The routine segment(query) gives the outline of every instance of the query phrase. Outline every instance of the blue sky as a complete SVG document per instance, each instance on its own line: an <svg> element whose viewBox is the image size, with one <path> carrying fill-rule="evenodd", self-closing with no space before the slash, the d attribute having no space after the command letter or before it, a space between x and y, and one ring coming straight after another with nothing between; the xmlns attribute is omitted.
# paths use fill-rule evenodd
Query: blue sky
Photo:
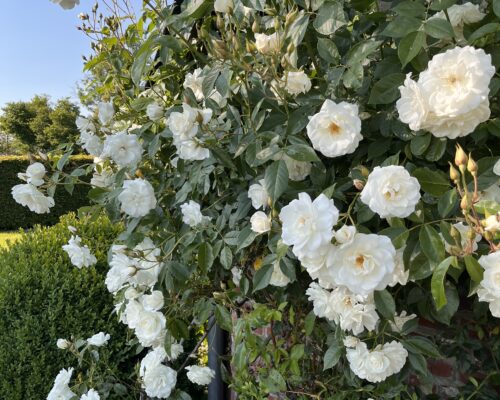
<svg viewBox="0 0 500 400"><path fill-rule="evenodd" d="M81 56L90 53L90 41L82 32L75 29L80 22L77 16L81 12L89 12L94 2L93 0L81 0L80 5L71 10L66 11L49 0L9 0L2 2L2 10L0 14L0 109L6 102L22 100L28 100L36 94L48 94L53 100L68 96L76 100L76 84L83 76L83 61ZM141 0L132 0L136 11L140 10Z"/></svg>

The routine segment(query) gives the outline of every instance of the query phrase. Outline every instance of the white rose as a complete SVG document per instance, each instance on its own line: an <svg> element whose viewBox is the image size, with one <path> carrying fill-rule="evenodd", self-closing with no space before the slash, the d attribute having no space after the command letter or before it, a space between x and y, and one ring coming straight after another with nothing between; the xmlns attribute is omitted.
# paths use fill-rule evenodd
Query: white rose
<svg viewBox="0 0 500 400"><path fill-rule="evenodd" d="M280 49L281 45L279 36L277 32L270 35L259 33L255 33L255 44L258 51L263 54L277 53Z"/></svg>
<svg viewBox="0 0 500 400"><path fill-rule="evenodd" d="M311 88L311 82L308 76L302 71L298 71L294 72L291 71L287 73L285 80L285 89L289 94L293 95L297 95L301 93L307 93Z"/></svg>
<svg viewBox="0 0 500 400"><path fill-rule="evenodd" d="M109 157L120 167L136 167L142 157L143 148L136 135L134 134L127 134L125 131L106 137L102 154L102 157Z"/></svg>
<svg viewBox="0 0 500 400"><path fill-rule="evenodd" d="M142 385L145 390L147 395L154 398L166 399L169 398L177 382L177 374L175 370L162 364L158 364L146 372L144 376Z"/></svg>
<svg viewBox="0 0 500 400"><path fill-rule="evenodd" d="M407 75L403 85L399 87L401 97L397 100L396 105L400 120L404 123L408 124L411 130L416 131L420 130L424 125L427 118L428 106L417 83L410 78L411 74L407 74Z"/></svg>
<svg viewBox="0 0 500 400"><path fill-rule="evenodd" d="M29 208L33 212L39 214L50 213L50 208L55 205L54 199L48 196L44 196L36 187L30 184L21 184L13 186L11 193L13 197L16 202L20 204Z"/></svg>
<svg viewBox="0 0 500 400"><path fill-rule="evenodd" d="M208 367L204 367L193 365L184 368L188 371L187 374L188 379L193 383L200 385L208 385L212 380L215 376L215 371Z"/></svg>
<svg viewBox="0 0 500 400"><path fill-rule="evenodd" d="M270 279L269 284L275 286L279 287L283 287L287 286L290 282L290 280L282 271L280 267L280 262L278 261L274 263L273 268L273 272Z"/></svg>
<svg viewBox="0 0 500 400"><path fill-rule="evenodd" d="M188 113L184 112L172 112L169 116L167 120L167 124L170 130L172 131L174 139L174 144L183 140L192 139L196 134L198 130L198 125L196 122L195 114Z"/></svg>
<svg viewBox="0 0 500 400"><path fill-rule="evenodd" d="M162 292L158 290L154 290L151 294L147 295L143 295L141 300L143 306L145 310L150 311L159 311L164 305L164 297Z"/></svg>
<svg viewBox="0 0 500 400"><path fill-rule="evenodd" d="M500 212L496 213L498 214L491 215L481 222L484 226L485 231L488 231L493 233L494 234L498 231L500 231Z"/></svg>
<svg viewBox="0 0 500 400"><path fill-rule="evenodd" d="M73 9L75 6L80 4L80 0L50 0L54 3L60 6L64 9L66 10Z"/></svg>
<svg viewBox="0 0 500 400"><path fill-rule="evenodd" d="M100 156L103 151L104 146L100 138L96 135L85 131L80 134L79 142L87 153L94 156Z"/></svg>
<svg viewBox="0 0 500 400"><path fill-rule="evenodd" d="M67 253L70 258L72 264L80 269L83 267L89 267L96 264L97 260L95 256L91 254L90 250L87 245L82 246L81 239L78 235L74 235L69 239L68 244L62 246L63 250Z"/></svg>
<svg viewBox="0 0 500 400"><path fill-rule="evenodd" d="M73 398L76 394L72 392L69 386L69 382L73 373L73 367L68 369L62 369L58 374L55 379L54 384L52 388L47 397L47 400L69 400Z"/></svg>
<svg viewBox="0 0 500 400"><path fill-rule="evenodd" d="M341 228L334 232L334 236L338 244L342 245L346 245L351 243L352 242L357 231L355 227L356 226L351 226L345 225L341 227Z"/></svg>
<svg viewBox="0 0 500 400"><path fill-rule="evenodd" d="M137 255L132 258L137 269L136 273L130 277L130 283L140 286L153 287L157 281L162 268L162 264L158 258L162 251L158 248L150 238L145 238L142 242L135 246L133 250Z"/></svg>
<svg viewBox="0 0 500 400"><path fill-rule="evenodd" d="M186 74L185 79L183 86L186 89L191 89L195 96L197 101L203 100L204 96L202 89L204 78L201 74L202 74L202 68L198 68L192 73Z"/></svg>
<svg viewBox="0 0 500 400"><path fill-rule="evenodd" d="M463 32L463 28L465 24L469 24L478 22L482 20L485 16L479 9L479 5L468 2L459 6L458 4L453 5L447 9L448 16L451 24L454 30L456 36L460 41L464 40ZM429 20L436 19L441 19L448 20L444 12L440 11L431 17Z"/></svg>
<svg viewBox="0 0 500 400"><path fill-rule="evenodd" d="M125 180L123 183L123 191L119 194L118 199L121 204L121 211L135 218L143 217L149 213L149 211L155 208L157 203L152 185L147 181L141 178L133 180Z"/></svg>
<svg viewBox="0 0 500 400"><path fill-rule="evenodd" d="M110 335L103 332L100 332L87 339L88 346L89 345L95 346L97 347L101 347L107 344L110 338Z"/></svg>
<svg viewBox="0 0 500 400"><path fill-rule="evenodd" d="M395 261L396 251L391 241L387 236L357 233L350 244L340 247L337 251L330 253L327 262L327 267L334 282L339 285L343 285L350 289L355 294L367 295L371 294L375 290L383 290L392 279L392 275L395 267Z"/></svg>
<svg viewBox="0 0 500 400"><path fill-rule="evenodd" d="M360 341L357 337L351 336L346 336L343 341L344 346L349 348L353 348L357 346Z"/></svg>
<svg viewBox="0 0 500 400"><path fill-rule="evenodd" d="M240 268L236 267L233 267L231 270L232 276L232 280L235 285L235 286L239 287L242 276L242 272L243 272Z"/></svg>
<svg viewBox="0 0 500 400"><path fill-rule="evenodd" d="M81 133L87 132L94 133L95 133L96 129L96 128L93 122L87 118L79 116L80 117L77 117L75 122L78 129Z"/></svg>
<svg viewBox="0 0 500 400"><path fill-rule="evenodd" d="M260 211L256 211L252 216L250 220L251 226L252 231L256 233L261 234L268 232L271 228L271 218L267 216L264 212Z"/></svg>
<svg viewBox="0 0 500 400"><path fill-rule="evenodd" d="M306 270L312 279L317 279L320 286L326 289L333 289L336 285L331 278L326 265L326 261L330 252L333 252L337 249L329 242L323 245L314 253L300 254L299 261L300 259L301 264Z"/></svg>
<svg viewBox="0 0 500 400"><path fill-rule="evenodd" d="M68 341L68 340L60 338L60 339L57 340L56 345L58 348L63 350L67 349L71 346L71 342Z"/></svg>
<svg viewBox="0 0 500 400"><path fill-rule="evenodd" d="M111 250L112 252L112 257L110 263L110 269L107 274L105 281L105 283L110 293L115 293L123 287L123 286L136 271L135 262L123 252L124 246L113 245Z"/></svg>
<svg viewBox="0 0 500 400"><path fill-rule="evenodd" d="M393 287L397 284L399 284L403 286L407 284L409 277L409 270L406 270L405 268L403 256L405 247L396 250L395 262L395 266L391 281L388 284L388 286Z"/></svg>
<svg viewBox="0 0 500 400"><path fill-rule="evenodd" d="M108 169L104 169L99 173L100 172L95 172L92 177L90 183L91 185L95 187L106 188L111 187L114 181L114 175L112 170Z"/></svg>
<svg viewBox="0 0 500 400"><path fill-rule="evenodd" d="M181 205L181 210L183 217L183 222L188 225L192 227L196 226L202 223L209 218L203 216L201 212L200 205L191 199L190 201Z"/></svg>
<svg viewBox="0 0 500 400"><path fill-rule="evenodd" d="M151 350L141 361L140 366L139 373L142 378L144 377L147 371L157 366L163 362L167 358L167 354L163 346L158 346Z"/></svg>
<svg viewBox="0 0 500 400"><path fill-rule="evenodd" d="M420 185L417 179L411 176L405 168L401 166L390 165L385 167L375 167L370 174L361 194L360 198L362 202L369 206L372 211L377 213L382 218L396 217L403 218L407 217L414 212L416 205L420 199Z"/></svg>
<svg viewBox="0 0 500 400"><path fill-rule="evenodd" d="M177 153L180 159L194 161L200 161L206 159L210 156L210 151L202 146L195 140L186 140L177 145L176 144L177 149Z"/></svg>
<svg viewBox="0 0 500 400"><path fill-rule="evenodd" d="M146 109L146 113L149 119L155 122L156 122L162 119L164 115L164 110L162 106L156 102L153 102L148 105Z"/></svg>
<svg viewBox="0 0 500 400"><path fill-rule="evenodd" d="M171 361L173 361L177 359L184 351L182 344L178 343L173 343L171 346L170 351L170 355L167 354L167 359Z"/></svg>
<svg viewBox="0 0 500 400"><path fill-rule="evenodd" d="M43 164L37 162L30 165L27 169L25 173L19 173L18 176L19 178L36 187L42 185L44 182L44 178L46 170Z"/></svg>
<svg viewBox="0 0 500 400"><path fill-rule="evenodd" d="M97 104L98 110L98 118L102 125L107 125L113 119L115 111L114 112L114 107L112 102L101 102Z"/></svg>
<svg viewBox="0 0 500 400"><path fill-rule="evenodd" d="M309 162L302 161L298 161L283 153L282 158L286 165L289 175L289 179L293 181L301 181L305 179L310 173L313 165Z"/></svg>
<svg viewBox="0 0 500 400"><path fill-rule="evenodd" d="M319 113L312 116L306 128L308 136L314 148L327 157L337 157L354 152L360 142L363 138L361 134L361 121L358 114L358 105L342 102L337 104L331 100L326 99Z"/></svg>
<svg viewBox="0 0 500 400"><path fill-rule="evenodd" d="M141 317L146 311L140 302L136 300L131 300L126 304L123 315L122 314L123 320L122 322L126 324L129 328L134 329L138 326Z"/></svg>
<svg viewBox="0 0 500 400"><path fill-rule="evenodd" d="M135 333L142 346L147 347L154 346L163 342L166 332L165 328L166 324L165 316L161 312L147 311L145 310L139 314L138 319L134 325Z"/></svg>
<svg viewBox="0 0 500 400"><path fill-rule="evenodd" d="M482 281L480 283L481 287L488 291L489 294L494 297L500 299L500 251L496 251L496 252L481 256L478 261L480 265L484 268L484 272Z"/></svg>
<svg viewBox="0 0 500 400"><path fill-rule="evenodd" d="M264 179L260 179L257 183L250 185L248 192L248 198L251 198L252 206L256 209L262 208L265 209L267 208L269 200L269 196L265 187L265 183Z"/></svg>
<svg viewBox="0 0 500 400"><path fill-rule="evenodd" d="M399 372L405 364L408 353L404 347L399 342L393 341L383 345L379 345L369 352L365 342L359 342L355 348L349 348L346 350L350 368L357 376L370 382L375 383L384 381L389 376Z"/></svg>
<svg viewBox="0 0 500 400"><path fill-rule="evenodd" d="M497 160L493 168L493 171L495 175L500 176L500 159L498 160Z"/></svg>
<svg viewBox="0 0 500 400"><path fill-rule="evenodd" d="M390 321L389 322L392 330L399 333L401 332L403 328L406 323L407 322L416 318L417 318L417 314L413 314L407 315L407 311L402 311L399 315L395 314L394 317L394 322Z"/></svg>
<svg viewBox="0 0 500 400"><path fill-rule="evenodd" d="M328 199L324 194L320 194L313 202L307 193L300 193L298 199L294 200L282 209L279 216L282 222L282 239L285 244L292 246L294 254L298 257L309 254L317 254L318 250L329 243L333 235L332 228L337 223L339 212L332 200Z"/></svg>
<svg viewBox="0 0 500 400"><path fill-rule="evenodd" d="M217 12L223 13L227 14L231 12L234 6L232 0L215 0L214 5L214 10Z"/></svg>
<svg viewBox="0 0 500 400"><path fill-rule="evenodd" d="M100 400L100 396L98 392L93 389L90 389L85 395L84 393L80 399L81 400Z"/></svg>

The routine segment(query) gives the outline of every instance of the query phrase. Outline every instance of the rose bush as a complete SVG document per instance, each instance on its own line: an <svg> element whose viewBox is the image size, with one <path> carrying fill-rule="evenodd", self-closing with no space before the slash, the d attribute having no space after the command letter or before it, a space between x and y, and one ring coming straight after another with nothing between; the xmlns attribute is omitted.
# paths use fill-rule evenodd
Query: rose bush
<svg viewBox="0 0 500 400"><path fill-rule="evenodd" d="M242 399L262 399L273 393L285 398L366 399L455 397L497 399L499 333L498 324L498 229L499 203L498 103L500 51L498 36L500 10L497 4L457 4L452 0L375 2L371 0L341 1L190 0L163 7L146 0L143 16L124 30L126 16L100 17L96 8L84 18L83 32L96 35L95 52L84 67L92 73L85 98L99 100L93 112L79 121L84 149L94 153L95 184L89 195L95 204L84 211L93 214L103 211L126 226L109 253L108 289L115 295L117 317L135 333L137 346L150 348L138 371L143 389L150 397L184 399L188 396L175 387L178 376L185 375L196 384L207 385L214 371L202 366L171 368L183 340L213 317L220 327L232 333L232 348L225 378ZM82 169L65 176L61 169L72 150L56 165L58 171L40 185L41 168L36 168L36 182L14 191L15 198L35 211L45 212L52 206L50 190L65 180L77 184ZM428 372L427 360L453 356L464 380L446 386ZM269 330L269 337L254 336L261 327ZM424 325L430 324L441 333L432 336ZM72 375L64 370L64 391Z"/></svg>

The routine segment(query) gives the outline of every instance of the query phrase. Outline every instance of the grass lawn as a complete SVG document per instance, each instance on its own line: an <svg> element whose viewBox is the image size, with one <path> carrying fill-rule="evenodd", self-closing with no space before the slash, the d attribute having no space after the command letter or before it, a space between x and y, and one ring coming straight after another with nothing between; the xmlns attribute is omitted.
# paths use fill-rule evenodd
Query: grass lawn
<svg viewBox="0 0 500 400"><path fill-rule="evenodd" d="M8 242L12 243L19 239L20 235L18 232L0 232L0 248L9 246L8 245L7 241Z"/></svg>

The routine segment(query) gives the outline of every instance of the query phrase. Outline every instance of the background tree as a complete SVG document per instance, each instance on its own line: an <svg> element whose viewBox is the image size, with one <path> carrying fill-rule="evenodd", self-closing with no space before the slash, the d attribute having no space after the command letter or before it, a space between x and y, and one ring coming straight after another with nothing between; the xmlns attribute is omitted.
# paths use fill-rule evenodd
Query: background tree
<svg viewBox="0 0 500 400"><path fill-rule="evenodd" d="M50 124L44 128L42 135L37 136L37 142L41 148L53 149L63 143L72 142L76 141L79 133L75 121L79 113L79 107L66 98L65 98L58 101L49 115Z"/></svg>

